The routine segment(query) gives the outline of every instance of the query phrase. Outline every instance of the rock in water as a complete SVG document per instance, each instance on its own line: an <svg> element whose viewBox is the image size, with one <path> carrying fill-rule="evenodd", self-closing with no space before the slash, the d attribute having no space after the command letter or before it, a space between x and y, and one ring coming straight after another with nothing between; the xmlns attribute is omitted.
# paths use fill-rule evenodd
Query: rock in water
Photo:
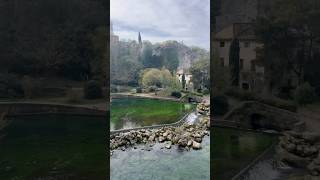
<svg viewBox="0 0 320 180"><path fill-rule="evenodd" d="M150 135L152 136L149 136L148 140L152 142L153 141L155 140L155 136L154 135Z"/></svg>
<svg viewBox="0 0 320 180"><path fill-rule="evenodd" d="M170 140L167 145L166 144L165 148L170 149L172 144Z"/></svg>
<svg viewBox="0 0 320 180"><path fill-rule="evenodd" d="M166 139L162 136L159 137L159 142L162 142Z"/></svg>
<svg viewBox="0 0 320 180"><path fill-rule="evenodd" d="M191 146L192 145L192 141L190 139L187 144L187 146Z"/></svg>
<svg viewBox="0 0 320 180"><path fill-rule="evenodd" d="M193 141L192 144L192 148L195 149L201 149L201 144L195 141Z"/></svg>
<svg viewBox="0 0 320 180"><path fill-rule="evenodd" d="M187 141L188 143L187 139L182 139L184 138L180 139L178 142L178 145L183 147L187 146Z"/></svg>
<svg viewBox="0 0 320 180"><path fill-rule="evenodd" d="M163 137L167 137L168 135L168 131L167 131L163 133Z"/></svg>

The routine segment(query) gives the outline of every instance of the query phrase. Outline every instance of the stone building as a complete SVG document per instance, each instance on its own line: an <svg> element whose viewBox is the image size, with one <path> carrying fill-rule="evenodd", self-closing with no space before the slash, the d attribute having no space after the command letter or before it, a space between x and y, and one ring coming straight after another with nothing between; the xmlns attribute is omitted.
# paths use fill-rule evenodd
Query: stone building
<svg viewBox="0 0 320 180"><path fill-rule="evenodd" d="M185 76L185 80L186 84L185 86L185 90L191 90L193 88L192 79L192 74L187 72L188 71L182 70L184 69L179 69L176 73L176 75L180 83L182 83L183 75Z"/></svg>
<svg viewBox="0 0 320 180"><path fill-rule="evenodd" d="M263 46L257 42L252 23L234 23L217 32L214 37L214 41L213 43L218 55L220 59L220 66L229 66L229 52L231 43L234 38L236 38L239 40L240 52L239 58L240 70L240 80L239 84L241 88L248 90L255 90L260 91L263 85L264 77L264 68L261 63L257 59L256 49Z"/></svg>

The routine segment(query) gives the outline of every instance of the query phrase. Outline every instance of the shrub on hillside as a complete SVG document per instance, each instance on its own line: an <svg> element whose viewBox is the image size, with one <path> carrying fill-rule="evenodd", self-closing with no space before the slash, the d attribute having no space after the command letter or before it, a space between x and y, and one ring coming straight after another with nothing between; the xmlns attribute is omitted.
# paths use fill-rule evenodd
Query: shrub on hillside
<svg viewBox="0 0 320 180"><path fill-rule="evenodd" d="M111 85L110 88L110 92L113 93L117 93L118 92L118 88L114 85Z"/></svg>
<svg viewBox="0 0 320 180"><path fill-rule="evenodd" d="M66 94L66 99L67 103L77 103L81 102L82 99L80 94L79 92L72 89L69 89Z"/></svg>
<svg viewBox="0 0 320 180"><path fill-rule="evenodd" d="M296 88L294 95L295 99L295 100L298 104L303 105L309 104L314 102L316 97L315 90L309 83L305 83Z"/></svg>
<svg viewBox="0 0 320 180"><path fill-rule="evenodd" d="M213 115L222 115L226 114L229 110L229 105L228 98L225 96L215 96L212 98L213 104Z"/></svg>
<svg viewBox="0 0 320 180"><path fill-rule="evenodd" d="M157 87L155 86L149 86L147 89L148 92L155 92L157 89Z"/></svg>
<svg viewBox="0 0 320 180"><path fill-rule="evenodd" d="M178 98L181 98L182 95L181 92L177 91L173 91L171 94L171 96Z"/></svg>
<svg viewBox="0 0 320 180"><path fill-rule="evenodd" d="M206 95L210 94L210 90L206 88L207 89L205 89L201 92L205 95Z"/></svg>
<svg viewBox="0 0 320 180"><path fill-rule="evenodd" d="M35 79L28 76L24 76L22 79L22 85L24 93L24 97L27 98L33 98L41 96L43 90L40 82Z"/></svg>
<svg viewBox="0 0 320 180"><path fill-rule="evenodd" d="M136 88L136 93L142 93L142 89L143 88L140 87Z"/></svg>
<svg viewBox="0 0 320 180"><path fill-rule="evenodd" d="M87 99L97 99L102 97L102 87L100 83L98 81L94 80L91 80L87 82L84 87L84 97Z"/></svg>
<svg viewBox="0 0 320 180"><path fill-rule="evenodd" d="M23 96L23 88L21 82L19 78L13 75L5 73L0 73L0 98L4 98L19 97Z"/></svg>

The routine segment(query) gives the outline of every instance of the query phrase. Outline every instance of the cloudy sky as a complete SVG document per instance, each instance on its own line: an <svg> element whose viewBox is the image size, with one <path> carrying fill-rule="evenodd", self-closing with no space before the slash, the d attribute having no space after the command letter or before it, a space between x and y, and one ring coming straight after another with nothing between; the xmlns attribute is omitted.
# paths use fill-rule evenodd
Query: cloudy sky
<svg viewBox="0 0 320 180"><path fill-rule="evenodd" d="M117 35L119 35L120 39L130 39L137 40L138 32L141 32L142 40L148 40L152 42L161 42L167 40L172 40L183 41L184 44L198 46L209 50L210 44L209 37L210 39L210 0L110 0L110 6L111 12L110 14L114 32Z"/></svg>

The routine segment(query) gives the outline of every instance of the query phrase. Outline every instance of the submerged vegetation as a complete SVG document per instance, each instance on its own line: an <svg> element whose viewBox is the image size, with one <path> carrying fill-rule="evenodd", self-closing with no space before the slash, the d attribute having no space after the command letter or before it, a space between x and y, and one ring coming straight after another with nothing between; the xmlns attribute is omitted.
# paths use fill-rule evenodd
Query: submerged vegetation
<svg viewBox="0 0 320 180"><path fill-rule="evenodd" d="M47 115L43 116L23 117L10 119L10 123L0 131L0 179L47 179L74 178L79 179L83 178L94 179L106 179L106 165L105 154L104 131L104 118L99 118L72 116L52 116Z"/></svg>
<svg viewBox="0 0 320 180"><path fill-rule="evenodd" d="M140 98L126 98L122 99L113 99L111 106L111 121L110 119L111 127L111 131L113 126L114 129L121 129L125 127L127 122L127 125L131 126L131 128L136 127L155 125L166 124L177 122L182 116L193 109L193 105L179 102L171 101L160 100ZM126 128L130 128L130 127L126 127Z"/></svg>

